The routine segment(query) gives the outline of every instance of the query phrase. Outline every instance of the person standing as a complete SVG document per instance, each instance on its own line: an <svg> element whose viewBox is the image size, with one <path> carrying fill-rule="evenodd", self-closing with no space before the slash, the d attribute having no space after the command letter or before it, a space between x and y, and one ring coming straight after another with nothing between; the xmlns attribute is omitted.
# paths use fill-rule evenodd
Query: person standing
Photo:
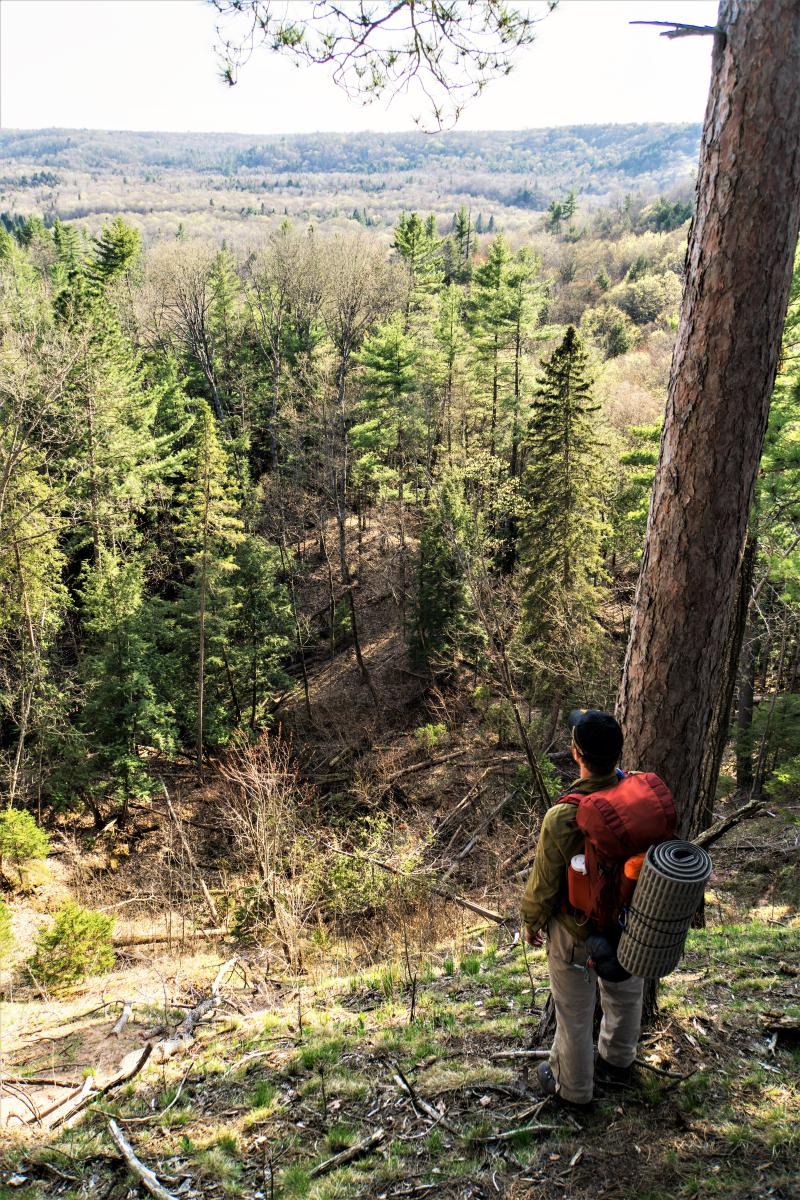
<svg viewBox="0 0 800 1200"><path fill-rule="evenodd" d="M556 1017L556 1031L548 1062L541 1063L537 1070L538 1091L574 1106L588 1107L593 1098L595 1082L626 1082L630 1076L640 1032L644 980L631 976L617 983L598 978L585 943L593 928L586 915L569 903L567 879L570 862L584 851L585 835L576 822L577 805L557 801L544 816L531 871L521 905L527 944L541 947L546 933L549 976ZM623 747L623 734L612 714L592 709L572 711L567 722L572 734L571 752L580 774L565 796L574 797L616 789L626 777L617 766ZM593 1042L593 1023L598 982L603 1013L595 1062Z"/></svg>

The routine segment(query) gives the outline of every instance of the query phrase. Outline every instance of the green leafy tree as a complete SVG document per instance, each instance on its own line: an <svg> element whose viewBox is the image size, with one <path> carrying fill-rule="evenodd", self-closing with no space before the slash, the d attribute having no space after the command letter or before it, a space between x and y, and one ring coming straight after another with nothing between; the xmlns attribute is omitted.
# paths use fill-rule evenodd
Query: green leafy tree
<svg viewBox="0 0 800 1200"><path fill-rule="evenodd" d="M628 432L632 447L619 455L619 463L622 469L618 477L619 485L613 504L611 522L613 530L612 541L614 559L621 559L622 565L636 563L640 560L644 543L650 498L658 456L661 431L661 422L650 425L632 427Z"/></svg>
<svg viewBox="0 0 800 1200"><path fill-rule="evenodd" d="M640 336L639 331L630 316L615 304L603 303L585 311L581 318L581 331L584 336L591 339L607 359L618 357L634 347Z"/></svg>

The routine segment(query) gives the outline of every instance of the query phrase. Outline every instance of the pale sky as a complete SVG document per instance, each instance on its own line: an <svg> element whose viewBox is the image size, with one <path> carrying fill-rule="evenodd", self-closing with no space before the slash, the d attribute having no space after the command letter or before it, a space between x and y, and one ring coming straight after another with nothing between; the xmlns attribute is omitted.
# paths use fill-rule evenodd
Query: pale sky
<svg viewBox="0 0 800 1200"><path fill-rule="evenodd" d="M401 98L363 108L336 90L325 67L299 69L264 51L255 54L233 90L219 81L213 48L216 13L200 0L0 0L0 127L26 129L46 127L256 133L373 130L395 131L412 128L416 108ZM562 0L557 9L541 23L536 43L519 53L513 75L490 85L466 110L459 125L464 129L508 129L590 123L702 122L710 73L711 37L666 39L654 28L631 26L633 20L670 20L709 26L716 22L717 0Z"/></svg>

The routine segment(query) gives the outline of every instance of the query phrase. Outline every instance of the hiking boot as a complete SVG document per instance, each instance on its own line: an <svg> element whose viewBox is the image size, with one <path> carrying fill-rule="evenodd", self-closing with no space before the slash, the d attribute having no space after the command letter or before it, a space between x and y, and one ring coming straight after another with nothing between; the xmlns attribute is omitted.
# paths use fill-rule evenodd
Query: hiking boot
<svg viewBox="0 0 800 1200"><path fill-rule="evenodd" d="M632 1078L633 1064L626 1067L621 1067L610 1063L598 1053L596 1058L594 1075L595 1083L604 1086L625 1086L630 1085Z"/></svg>
<svg viewBox="0 0 800 1200"><path fill-rule="evenodd" d="M540 1096L552 1099L556 1105L572 1110L585 1111L589 1110L592 1105L592 1101L580 1102L569 1101L558 1093L556 1080L548 1062L544 1061L537 1066L535 1074L534 1089Z"/></svg>
<svg viewBox="0 0 800 1200"><path fill-rule="evenodd" d="M535 1074L536 1076L534 1087L541 1095L555 1097L557 1093L557 1084L555 1078L548 1062L543 1061L537 1065Z"/></svg>

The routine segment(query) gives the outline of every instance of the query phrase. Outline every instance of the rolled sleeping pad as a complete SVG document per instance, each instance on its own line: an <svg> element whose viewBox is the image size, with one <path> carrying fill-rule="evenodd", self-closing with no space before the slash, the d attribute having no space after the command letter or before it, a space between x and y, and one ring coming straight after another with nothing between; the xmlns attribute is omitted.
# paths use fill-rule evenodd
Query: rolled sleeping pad
<svg viewBox="0 0 800 1200"><path fill-rule="evenodd" d="M661 978L674 970L681 958L686 937L693 917L704 895L705 885L711 873L712 865L710 857L702 848L681 840L670 840L649 848L632 898L617 951L618 962L632 975L649 979Z"/></svg>

